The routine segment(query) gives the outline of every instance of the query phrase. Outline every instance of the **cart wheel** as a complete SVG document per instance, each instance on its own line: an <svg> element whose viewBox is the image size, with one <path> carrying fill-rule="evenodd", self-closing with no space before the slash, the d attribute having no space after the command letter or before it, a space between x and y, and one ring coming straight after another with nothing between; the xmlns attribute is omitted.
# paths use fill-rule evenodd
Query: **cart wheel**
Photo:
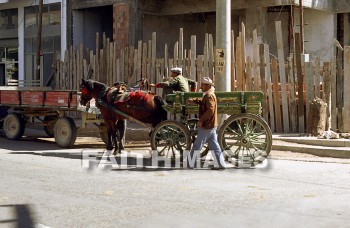
<svg viewBox="0 0 350 228"><path fill-rule="evenodd" d="M168 120L162 122L155 127L152 131L151 136L151 146L152 150L157 150L159 155L169 157L174 158L178 155L182 156L185 150L190 150L191 146L191 138L190 133L187 127L183 124L175 121Z"/></svg>
<svg viewBox="0 0 350 228"><path fill-rule="evenodd" d="M60 117L56 122L54 129L54 134L55 140L58 146L65 148L67 148L73 146L75 142L77 135L77 131L76 126L72 118L68 117Z"/></svg>
<svg viewBox="0 0 350 228"><path fill-rule="evenodd" d="M263 162L269 154L272 146L272 133L267 123L260 116L252 114L242 114L229 117L220 128L218 134L218 140L221 147L229 158L233 160L238 167L252 167Z"/></svg>
<svg viewBox="0 0 350 228"><path fill-rule="evenodd" d="M191 141L193 144L195 140L198 133L197 126L198 119L196 118L192 118L194 119L189 119L186 123L187 126L190 132L191 137ZM208 144L205 144L201 151L200 152L200 156L201 158L206 156L208 154L209 150Z"/></svg>
<svg viewBox="0 0 350 228"><path fill-rule="evenodd" d="M58 115L54 115L52 116L45 116L43 122L44 126L44 130L47 135L47 136L52 137L54 137L54 130L55 124L58 118Z"/></svg>
<svg viewBox="0 0 350 228"><path fill-rule="evenodd" d="M22 116L18 113L10 113L9 115L8 113L4 120L3 127L6 137L11 140L20 140L22 137L24 133L25 127L25 122Z"/></svg>

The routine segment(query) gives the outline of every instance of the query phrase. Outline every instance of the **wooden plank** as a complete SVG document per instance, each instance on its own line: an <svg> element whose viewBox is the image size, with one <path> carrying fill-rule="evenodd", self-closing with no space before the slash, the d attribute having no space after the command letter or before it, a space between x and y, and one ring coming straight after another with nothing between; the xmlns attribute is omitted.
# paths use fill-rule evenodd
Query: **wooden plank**
<svg viewBox="0 0 350 228"><path fill-rule="evenodd" d="M71 46L70 45L69 56L69 89L73 89L73 55L74 55L73 51L73 47Z"/></svg>
<svg viewBox="0 0 350 228"><path fill-rule="evenodd" d="M115 81L113 79L113 67L114 63L113 65L114 55L114 47L113 42L109 42L109 65L108 63L109 68L108 72L109 80L108 85L111 86L113 85Z"/></svg>
<svg viewBox="0 0 350 228"><path fill-rule="evenodd" d="M337 50L337 58L336 56L337 62L337 76L336 80L337 82L337 86L336 97L337 95L336 105L338 113L337 112L338 128L340 132L345 132L344 129L344 122L343 120L344 116L347 120L349 118L343 114L344 101L343 96L345 87L344 86L344 78L345 68L344 69L343 66L343 60L344 62L344 67L345 67L345 51L344 53L339 50ZM350 67L345 71L348 73L350 72ZM348 81L349 83L349 78Z"/></svg>
<svg viewBox="0 0 350 228"><path fill-rule="evenodd" d="M273 96L275 112L276 130L278 133L282 133L282 129L281 108L281 104L279 92L278 72L278 67L277 60L276 58L272 58L271 66L272 68L273 89Z"/></svg>
<svg viewBox="0 0 350 228"><path fill-rule="evenodd" d="M88 71L87 60L85 59L83 59L83 70L84 74L83 78L86 79L88 79Z"/></svg>
<svg viewBox="0 0 350 228"><path fill-rule="evenodd" d="M137 74L137 78L136 76L137 81L142 79L142 41L138 41L137 58L137 68L136 72Z"/></svg>
<svg viewBox="0 0 350 228"><path fill-rule="evenodd" d="M336 60L337 59L333 58L331 64L331 124L330 129L336 132L338 130L337 123L337 110L336 103L337 97L336 92L337 88L336 75L337 75L336 68Z"/></svg>
<svg viewBox="0 0 350 228"><path fill-rule="evenodd" d="M204 75L205 77L209 76L209 66L208 64L209 58L208 54L209 55L208 51L209 53L208 47L209 49L209 40L208 33L205 34L205 39L203 51L204 54L203 58L204 56L203 62L204 60L203 72L204 70Z"/></svg>
<svg viewBox="0 0 350 228"><path fill-rule="evenodd" d="M255 28L253 31L253 44L252 46L253 50L252 69L252 75L254 79L254 90L256 91L260 91L261 89L261 82L259 66L259 48L257 35L257 31Z"/></svg>
<svg viewBox="0 0 350 228"><path fill-rule="evenodd" d="M330 63L328 62L324 62L324 69L323 73L324 77L324 85L325 101L327 105L327 112L326 125L326 129L324 130L329 130L330 124L329 125L330 109L330 98L331 86L330 69Z"/></svg>
<svg viewBox="0 0 350 228"><path fill-rule="evenodd" d="M306 120L309 120L310 104L311 103L314 97L313 93L314 91L314 78L312 64L309 62L305 62L305 87L306 97L305 101L306 113ZM310 133L311 131L311 126L305 126L307 127L307 132ZM308 121L305 123L308 125Z"/></svg>
<svg viewBox="0 0 350 228"><path fill-rule="evenodd" d="M287 96L286 85L286 76L285 71L284 56L283 41L282 30L281 21L276 21L275 24L276 30L277 48L278 52L279 74L281 83L282 101L283 122L283 128L285 133L287 133L290 131L289 128L289 113Z"/></svg>
<svg viewBox="0 0 350 228"><path fill-rule="evenodd" d="M113 65L112 70L112 79L113 83L118 81L117 78L118 80L117 75L117 43L115 42L113 42L113 57L112 59L113 63L112 67Z"/></svg>
<svg viewBox="0 0 350 228"><path fill-rule="evenodd" d="M60 87L59 83L60 81L59 75L58 72L58 66L60 59L59 61L56 57L55 60L56 58L55 65L55 69L54 67L55 71L55 89L59 89Z"/></svg>
<svg viewBox="0 0 350 228"><path fill-rule="evenodd" d="M124 64L123 63L124 69L124 74L122 80L122 81L126 83L128 82L129 68L128 63L129 65L129 56L130 48L126 47L124 49L124 60L123 58Z"/></svg>
<svg viewBox="0 0 350 228"><path fill-rule="evenodd" d="M96 33L96 47L95 54L96 52L95 59L95 79L96 81L100 81L100 77L99 73L100 71L99 67L100 65L99 63L100 59L99 55L100 51L99 44L99 33Z"/></svg>
<svg viewBox="0 0 350 228"><path fill-rule="evenodd" d="M156 74L155 76L156 72L156 34L154 31L152 34L152 43L151 54L152 52L151 61L151 67L152 81L155 82L156 82Z"/></svg>
<svg viewBox="0 0 350 228"><path fill-rule="evenodd" d="M260 72L261 90L264 93L262 101L262 115L264 119L268 122L268 106L267 99L266 78L266 72L265 68L266 64L265 59L265 55L264 50L265 52L264 46L265 45L261 44L259 46L259 52Z"/></svg>
<svg viewBox="0 0 350 228"><path fill-rule="evenodd" d="M242 55L242 50L241 44L242 46L241 37L237 37L237 40L236 45L237 43L236 50L236 69L237 83L237 88L234 89L236 90L241 91L245 90L243 88L244 82L243 75L243 63L242 61L243 59L241 55Z"/></svg>
<svg viewBox="0 0 350 228"><path fill-rule="evenodd" d="M204 65L204 56L202 55L198 55L197 58L197 71L198 81L197 81L200 86L202 79L204 76L203 67L204 69L203 63Z"/></svg>
<svg viewBox="0 0 350 228"><path fill-rule="evenodd" d="M147 60L148 58L147 63L147 74L150 82L152 83L156 83L153 79L151 74L151 70L152 54L152 42L150 39L148 42L148 47ZM152 90L154 91L153 87Z"/></svg>
<svg viewBox="0 0 350 228"><path fill-rule="evenodd" d="M350 113L350 97L346 95L350 94L350 46L345 46L344 49L344 76L343 74L344 80L344 89L343 94L344 92L344 99L343 118L343 132L350 132L350 117L349 119Z"/></svg>
<svg viewBox="0 0 350 228"><path fill-rule="evenodd" d="M104 65L104 51L105 53L104 49L100 49L100 53L99 58L100 56L99 63L99 71L100 69L99 76L99 81L103 83L105 83Z"/></svg>
<svg viewBox="0 0 350 228"><path fill-rule="evenodd" d="M183 63L184 57L184 41L183 32L183 28L180 28L179 31L179 47L178 51L179 53L178 66L181 67L185 64Z"/></svg>
<svg viewBox="0 0 350 228"><path fill-rule="evenodd" d="M191 63L190 70L191 68L190 73L190 78L193 80L199 81L198 80L196 77L196 37L197 36L193 35L191 37L191 50L190 59Z"/></svg>
<svg viewBox="0 0 350 228"><path fill-rule="evenodd" d="M169 45L165 44L164 51L164 71L162 72L163 74L163 78L167 77L169 69L169 53L168 46Z"/></svg>
<svg viewBox="0 0 350 228"><path fill-rule="evenodd" d="M175 42L174 47L174 67L179 67L178 56L179 47L178 49L179 46L179 42L177 42L179 41Z"/></svg>
<svg viewBox="0 0 350 228"><path fill-rule="evenodd" d="M89 54L90 55L90 59L89 72L88 71L89 75L89 79L95 80L95 59L94 54L92 49Z"/></svg>
<svg viewBox="0 0 350 228"><path fill-rule="evenodd" d="M295 81L294 66L293 57L291 56L289 57L288 58L288 74L289 94L289 102L290 120L291 132L297 132L298 121L297 114L297 106L295 90Z"/></svg>
<svg viewBox="0 0 350 228"><path fill-rule="evenodd" d="M209 34L209 47L208 51L209 57L209 77L212 78L214 77L214 65L215 67L214 58L215 58L214 55L214 49L213 38L212 34Z"/></svg>
<svg viewBox="0 0 350 228"><path fill-rule="evenodd" d="M320 85L321 87L321 81L320 64L320 59L318 56L315 61L315 96L322 99L321 94Z"/></svg>
<svg viewBox="0 0 350 228"><path fill-rule="evenodd" d="M304 105L303 86L303 76L302 67L301 52L300 39L300 35L299 33L295 33L295 39L296 61L297 74L298 92L298 115L299 129L299 133L304 133L305 131L304 109Z"/></svg>
<svg viewBox="0 0 350 228"><path fill-rule="evenodd" d="M76 88L77 80L77 50L75 47L73 50L73 78L72 89L75 89Z"/></svg>
<svg viewBox="0 0 350 228"><path fill-rule="evenodd" d="M268 107L269 105L270 125L271 131L274 132L275 130L275 119L274 110L273 99L271 74L271 70L269 50L269 46L266 44L262 44L264 47L264 57L266 65L266 69L265 67L266 73L267 92L268 94Z"/></svg>
<svg viewBox="0 0 350 228"><path fill-rule="evenodd" d="M235 70L236 66L235 55L235 39L234 32L232 29L231 34L231 66L231 90L229 91L234 91L236 86L236 77Z"/></svg>
<svg viewBox="0 0 350 228"><path fill-rule="evenodd" d="M132 64L134 63L134 52L135 54L134 48L132 45L129 49L129 53L128 66L128 77L126 81L129 84L132 82L130 81L132 76L133 76L134 70L134 66L135 66L137 65L135 64L136 65Z"/></svg>
<svg viewBox="0 0 350 228"><path fill-rule="evenodd" d="M118 80L119 81L124 81L125 70L125 66L123 65L125 65L124 61L125 57L125 49L123 48L121 48L120 53L119 66L120 64L120 74Z"/></svg>
<svg viewBox="0 0 350 228"><path fill-rule="evenodd" d="M242 21L242 30L240 34L241 40L240 39L241 43L241 55L243 66L242 64L243 68L243 73L244 73L246 58L246 49L245 51L246 45L246 32L245 25Z"/></svg>
<svg viewBox="0 0 350 228"><path fill-rule="evenodd" d="M147 73L147 43L145 42L143 43L142 54L142 77L147 79L147 80L149 79L149 75Z"/></svg>
<svg viewBox="0 0 350 228"><path fill-rule="evenodd" d="M247 57L246 66L246 85L245 87L247 91L252 91L253 89L253 80L256 78L252 78L252 66L251 57L249 56Z"/></svg>

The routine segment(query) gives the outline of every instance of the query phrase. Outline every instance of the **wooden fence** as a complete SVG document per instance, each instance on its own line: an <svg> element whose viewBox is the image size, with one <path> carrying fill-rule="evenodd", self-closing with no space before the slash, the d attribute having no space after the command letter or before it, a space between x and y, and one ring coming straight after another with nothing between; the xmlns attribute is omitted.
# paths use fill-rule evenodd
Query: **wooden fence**
<svg viewBox="0 0 350 228"><path fill-rule="evenodd" d="M322 98L328 105L329 127L333 130L341 130L342 118L342 101L343 87L341 83L342 75L341 64L336 64L335 59L328 62L321 62L318 57L314 62L306 62L304 56L300 53L299 34L295 34L296 39L295 52L285 60L283 47L281 23L276 21L276 29L278 56L271 56L268 45L259 43L256 31L253 32L253 39L251 43L246 42L244 24L236 39L232 31L232 74L231 91L264 91L266 99L263 100L263 116L269 124L273 132L305 132L310 102L316 97ZM215 79L214 72L215 63L213 38L211 34L205 34L205 40L202 55L197 55L196 36L191 36L191 49L187 50L183 48L183 29L179 30L179 39L173 47L173 56L169 57L169 47L165 45L162 58L157 58L156 43L156 33L152 33L152 40L145 42L139 40L137 48L131 46L123 49L117 54L116 43L110 41L103 33L102 38L103 47L99 49L100 35L96 33L96 50L84 49L83 44L78 48L71 47L64 55L64 61L56 60L55 65L55 89L79 89L79 85L82 78L90 78L111 85L117 81L124 81L130 85L142 78L146 78L153 83L164 80L169 74L169 69L180 65L183 69L183 75L199 82L204 75Z"/></svg>

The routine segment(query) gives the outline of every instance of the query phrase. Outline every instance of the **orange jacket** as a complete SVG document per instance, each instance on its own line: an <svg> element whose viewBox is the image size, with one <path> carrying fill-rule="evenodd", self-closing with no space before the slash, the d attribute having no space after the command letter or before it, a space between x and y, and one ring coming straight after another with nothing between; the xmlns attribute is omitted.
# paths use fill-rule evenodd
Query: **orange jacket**
<svg viewBox="0 0 350 228"><path fill-rule="evenodd" d="M199 106L199 119L202 123L202 128L209 129L213 128L218 126L217 107L217 101L216 96L214 92L208 92L203 98Z"/></svg>

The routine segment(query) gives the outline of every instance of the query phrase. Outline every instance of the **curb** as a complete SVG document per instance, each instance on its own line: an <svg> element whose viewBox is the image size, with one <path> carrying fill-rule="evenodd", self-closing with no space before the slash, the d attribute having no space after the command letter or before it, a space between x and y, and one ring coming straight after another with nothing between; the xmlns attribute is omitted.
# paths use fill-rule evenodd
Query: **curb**
<svg viewBox="0 0 350 228"><path fill-rule="evenodd" d="M281 140L279 141L275 140L274 142L273 140L272 150L288 151L302 153L310 154L315 155L321 157L345 158L349 159L350 157L350 147L331 147L312 145L294 143L296 141L294 140L293 139L293 143L287 143L283 142L285 140Z"/></svg>

